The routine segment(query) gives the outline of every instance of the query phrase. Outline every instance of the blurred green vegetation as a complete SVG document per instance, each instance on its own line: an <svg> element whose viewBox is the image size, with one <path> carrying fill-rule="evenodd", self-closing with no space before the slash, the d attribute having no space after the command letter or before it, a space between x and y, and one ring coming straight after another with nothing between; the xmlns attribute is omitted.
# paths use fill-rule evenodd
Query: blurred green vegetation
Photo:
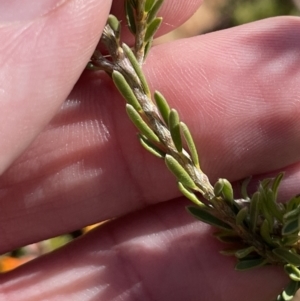
<svg viewBox="0 0 300 301"><path fill-rule="evenodd" d="M231 13L230 26L234 26L238 25L243 24L257 20L281 15L300 15L298 10L296 6L292 0L231 0L227 2L226 7Z"/></svg>

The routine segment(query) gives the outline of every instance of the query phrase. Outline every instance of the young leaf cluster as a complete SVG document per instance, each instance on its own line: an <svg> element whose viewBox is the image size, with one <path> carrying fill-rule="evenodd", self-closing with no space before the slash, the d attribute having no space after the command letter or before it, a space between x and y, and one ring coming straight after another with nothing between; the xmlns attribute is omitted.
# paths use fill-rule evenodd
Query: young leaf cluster
<svg viewBox="0 0 300 301"><path fill-rule="evenodd" d="M156 16L164 0L125 0L125 9L128 27L136 39L132 48L121 42L121 22L115 17L110 14L101 39L110 56L105 56L97 50L91 59L89 67L95 70L104 70L112 79L115 85L126 102L126 113L139 132L138 136L141 144L146 150L164 161L166 166L175 177L177 181L179 189L183 195L193 202L194 206L186 208L194 217L219 229L215 236L221 241L231 245L231 248L221 251L225 255L235 256L237 260L236 270L245 270L269 264L282 265L292 281L276 300L290 300L300 286L300 251L298 246L300 226L300 197L296 196L285 204L277 202L278 190L283 174L279 174L275 179L266 179L262 181L254 194L248 197L247 188L250 178L245 180L241 188L242 198L235 198L233 190L229 181L225 179L219 179L213 187L206 175L202 170L195 143L187 125L181 121L177 110L170 107L166 99L160 92L156 91L152 95L141 66L150 48L154 36L161 23L162 19Z"/></svg>
<svg viewBox="0 0 300 301"><path fill-rule="evenodd" d="M156 16L164 0L140 0L142 1L134 0L125 1L125 9L128 27L131 32L135 37L135 52L136 58L139 63L142 63L150 50L154 35L157 30L162 22L162 18Z"/></svg>

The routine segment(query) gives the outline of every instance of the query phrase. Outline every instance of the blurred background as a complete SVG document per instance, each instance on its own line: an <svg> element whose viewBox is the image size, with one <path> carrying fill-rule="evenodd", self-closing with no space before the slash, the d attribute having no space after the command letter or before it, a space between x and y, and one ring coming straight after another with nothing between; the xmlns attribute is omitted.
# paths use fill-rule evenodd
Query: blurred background
<svg viewBox="0 0 300 301"><path fill-rule="evenodd" d="M243 24L257 20L275 16L288 15L300 16L300 0L204 0L204 4L199 9L188 21L178 28L166 35L155 40L155 43L160 43L178 39L185 38L202 34ZM94 225L57 237L30 245L13 251L0 256L0 273L7 272L43 254L50 252L83 235L98 225Z"/></svg>
<svg viewBox="0 0 300 301"><path fill-rule="evenodd" d="M243 24L262 19L282 15L289 15L300 16L300 0L204 0L203 4L193 16L188 21L178 28L166 35L156 40L156 43L159 43L198 35Z"/></svg>

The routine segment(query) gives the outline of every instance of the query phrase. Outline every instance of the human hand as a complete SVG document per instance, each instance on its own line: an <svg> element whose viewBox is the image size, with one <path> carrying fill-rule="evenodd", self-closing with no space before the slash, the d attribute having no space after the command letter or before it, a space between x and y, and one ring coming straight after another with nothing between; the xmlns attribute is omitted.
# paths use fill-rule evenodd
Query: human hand
<svg viewBox="0 0 300 301"><path fill-rule="evenodd" d="M234 259L222 256L217 252L226 247L215 240L210 227L196 221L185 212L184 206L189 203L180 196L173 177L166 169L163 162L145 152L137 141L134 128L126 116L122 100L106 76L98 73L85 72L67 97L95 47L109 11L109 1L86 1L82 3L69 0L44 17L0 27L0 37L5 43L1 51L1 84L2 98L0 142L1 147L0 165L2 172L22 153L1 178L0 246L2 253L20 246L77 229L98 221L119 217L58 251L38 259L10 273L1 276L0 295L4 300L141 300L271 300L288 281L281 269L270 267L242 273L234 271ZM250 175L259 175L285 169L286 175L282 185L282 198L298 193L299 173L299 82L300 73L298 52L300 23L297 18L276 18L190 39L154 47L144 67L152 88L161 91L189 126L199 148L203 169L214 182L220 176L236 181ZM177 26L194 11L201 1L166 1L161 13L164 18L164 31ZM112 13L116 12L123 2L115 0ZM56 112L66 97L67 99L58 113ZM36 140L23 152L38 134ZM51 118L50 124L43 129Z"/></svg>

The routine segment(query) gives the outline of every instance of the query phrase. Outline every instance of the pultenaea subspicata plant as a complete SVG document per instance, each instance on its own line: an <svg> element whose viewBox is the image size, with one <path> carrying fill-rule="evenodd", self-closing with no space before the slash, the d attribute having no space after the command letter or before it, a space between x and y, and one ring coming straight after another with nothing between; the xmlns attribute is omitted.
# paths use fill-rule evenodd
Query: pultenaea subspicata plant
<svg viewBox="0 0 300 301"><path fill-rule="evenodd" d="M141 67L151 47L154 35L163 19L156 16L164 0L125 0L125 9L128 26L135 39L134 46L130 47L121 41L121 24L115 16L110 15L101 38L101 42L105 47L108 53L102 54L100 50L95 51L89 63L88 67L93 70L104 70L112 79L117 88L126 101L126 110L130 119L139 131L139 139L143 147L151 153L165 161L166 166L176 177L179 189L185 197L192 201L195 205L187 207L188 212L198 219L217 228L216 238L225 243L232 243L233 249L221 251L223 254L237 257L236 269L241 271L265 265L282 265L285 271L290 276L290 283L278 296L276 300L291 300L300 286L300 249L298 244L299 240L300 218L300 196L296 196L285 203L277 203L278 188L283 176L282 172L275 178L261 181L256 192L249 196L247 192L248 179L243 182L241 190L242 198L235 199L232 187L229 181L225 179L220 179L212 186L206 174L202 171L194 141L187 125L181 121L177 111L169 107L168 103L162 94L157 91L152 95Z"/></svg>

